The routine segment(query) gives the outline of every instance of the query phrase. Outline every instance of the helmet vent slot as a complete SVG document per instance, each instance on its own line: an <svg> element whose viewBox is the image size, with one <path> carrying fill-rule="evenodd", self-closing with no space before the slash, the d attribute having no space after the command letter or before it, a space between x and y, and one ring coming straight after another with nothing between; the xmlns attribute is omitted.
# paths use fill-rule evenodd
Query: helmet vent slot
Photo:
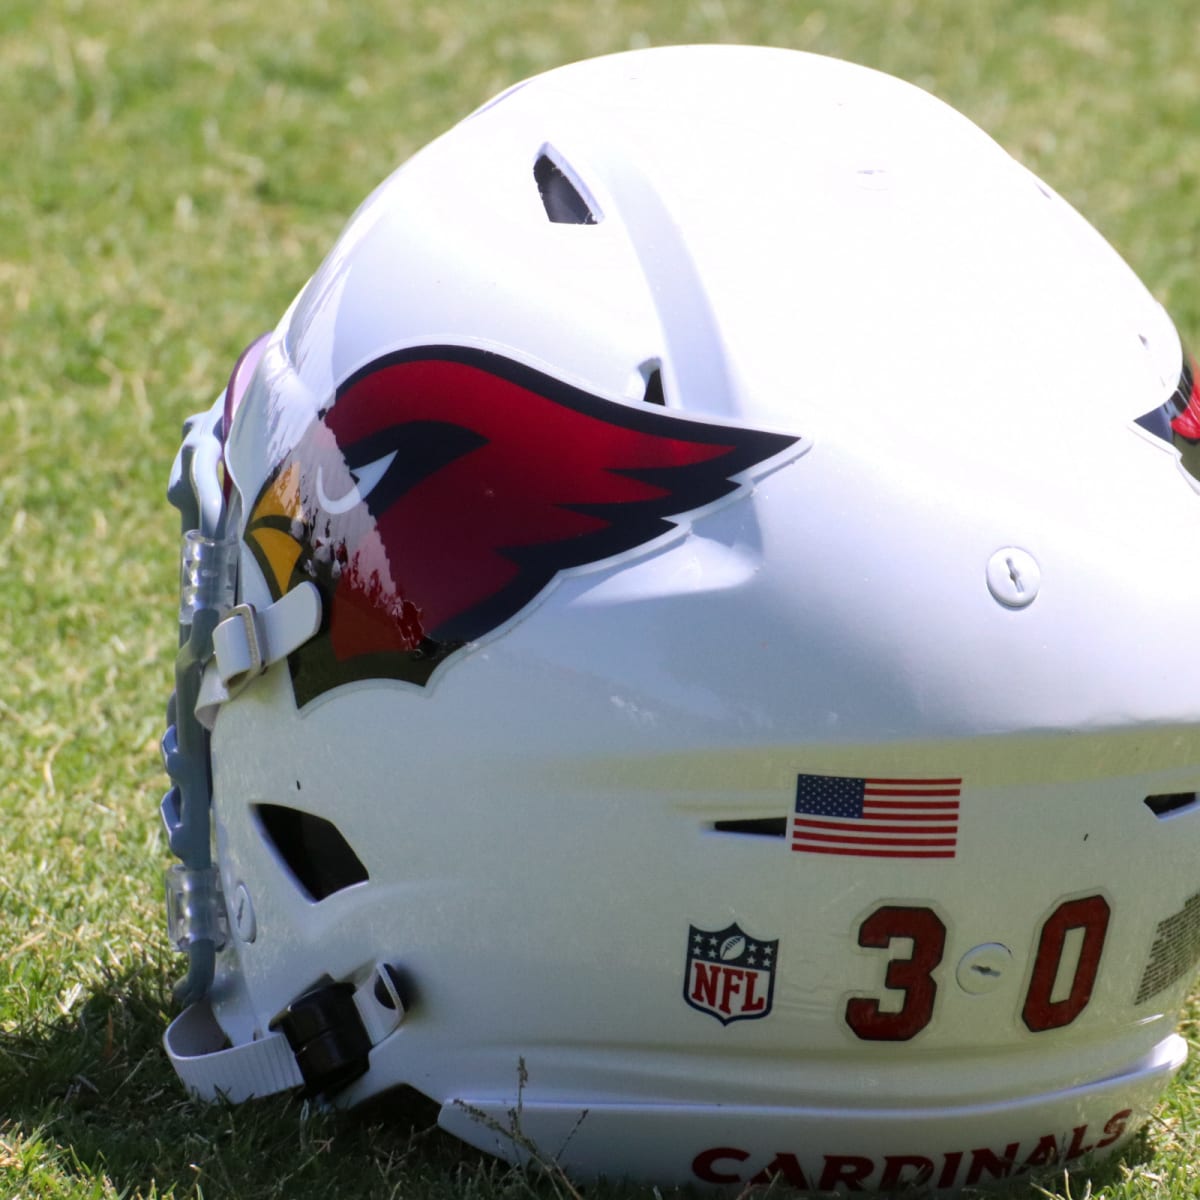
<svg viewBox="0 0 1200 1200"><path fill-rule="evenodd" d="M1200 803L1200 793L1194 792L1173 793L1153 795L1145 797L1144 803L1157 817L1161 818L1172 815L1193 807Z"/></svg>
<svg viewBox="0 0 1200 1200"><path fill-rule="evenodd" d="M261 804L254 806L254 812L264 835L299 887L314 901L320 901L337 892L368 879L368 872L345 838L332 822L307 812L280 805Z"/></svg>
<svg viewBox="0 0 1200 1200"><path fill-rule="evenodd" d="M660 369L656 369L647 377L643 399L643 402L665 407L666 404L661 371Z"/></svg>
<svg viewBox="0 0 1200 1200"><path fill-rule="evenodd" d="M595 206L586 195L581 183L571 177L569 172L544 149L534 163L533 173L546 214L551 223L581 225L596 225L599 219Z"/></svg>
<svg viewBox="0 0 1200 1200"><path fill-rule="evenodd" d="M762 818L719 820L712 823L712 828L715 832L745 836L780 838L786 837L787 817L768 817Z"/></svg>

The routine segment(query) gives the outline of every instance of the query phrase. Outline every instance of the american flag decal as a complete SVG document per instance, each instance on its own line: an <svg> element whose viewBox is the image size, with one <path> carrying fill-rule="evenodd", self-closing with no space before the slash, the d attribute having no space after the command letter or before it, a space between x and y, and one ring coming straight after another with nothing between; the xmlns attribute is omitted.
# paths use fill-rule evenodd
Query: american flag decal
<svg viewBox="0 0 1200 1200"><path fill-rule="evenodd" d="M957 843L961 778L920 779L862 778L802 774L797 777L796 802L789 829L791 850L804 853L883 858L955 858Z"/></svg>

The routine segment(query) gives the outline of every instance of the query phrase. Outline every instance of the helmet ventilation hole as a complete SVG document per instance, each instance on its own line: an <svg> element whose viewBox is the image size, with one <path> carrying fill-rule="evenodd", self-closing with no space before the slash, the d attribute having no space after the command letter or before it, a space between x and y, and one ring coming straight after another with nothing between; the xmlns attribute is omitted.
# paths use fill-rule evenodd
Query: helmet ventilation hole
<svg viewBox="0 0 1200 1200"><path fill-rule="evenodd" d="M345 838L332 822L307 812L280 805L260 804L253 808L262 831L281 863L308 897L315 901L321 901L339 891L368 879L368 872Z"/></svg>
<svg viewBox="0 0 1200 1200"><path fill-rule="evenodd" d="M647 377L643 402L665 407L666 403L662 380L661 370L656 369Z"/></svg>
<svg viewBox="0 0 1200 1200"><path fill-rule="evenodd" d="M1194 792L1173 793L1153 795L1145 797L1144 803L1156 816L1160 818L1175 814L1195 806L1200 800L1200 793Z"/></svg>
<svg viewBox="0 0 1200 1200"><path fill-rule="evenodd" d="M568 172L543 149L534 164L533 173L546 214L552 223L582 225L596 225L599 219L594 206L585 195L581 184L569 177Z"/></svg>
<svg viewBox="0 0 1200 1200"><path fill-rule="evenodd" d="M720 833L760 837L781 838L786 837L787 817L768 817L761 818L720 820L713 822L712 829L716 832Z"/></svg>

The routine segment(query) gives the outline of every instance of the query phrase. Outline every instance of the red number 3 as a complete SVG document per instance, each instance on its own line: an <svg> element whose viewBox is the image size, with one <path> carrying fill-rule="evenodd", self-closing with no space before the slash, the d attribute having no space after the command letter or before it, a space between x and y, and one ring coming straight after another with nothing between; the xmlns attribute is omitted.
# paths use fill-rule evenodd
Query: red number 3
<svg viewBox="0 0 1200 1200"><path fill-rule="evenodd" d="M919 907L884 906L868 916L860 926L858 940L860 947L887 949L894 938L911 938L913 944L911 957L892 959L888 964L884 982L886 987L903 990L906 995L898 1012L883 1012L878 999L859 997L850 999L846 1004L845 1019L852 1031L863 1040L905 1041L912 1038L929 1024L938 987L931 974L941 962L946 936L945 925L931 909Z"/></svg>
<svg viewBox="0 0 1200 1200"><path fill-rule="evenodd" d="M938 986L932 974L942 961L947 930L939 917L929 908L888 905L875 910L860 925L857 944L865 948L888 949L894 939L911 939L912 950L908 957L889 960L884 980L885 987L905 993L899 1011L885 1013L878 998L854 997L847 1001L844 1017L848 1026L860 1039L878 1041L907 1041L923 1030L932 1019ZM1089 1004L1110 919L1110 906L1102 896L1095 895L1063 902L1044 921L1040 931L1031 976L1021 1014L1026 1027L1034 1033L1069 1026ZM1070 984L1061 1000L1052 998L1065 948L1067 933L1078 929L1082 935L1078 959Z"/></svg>

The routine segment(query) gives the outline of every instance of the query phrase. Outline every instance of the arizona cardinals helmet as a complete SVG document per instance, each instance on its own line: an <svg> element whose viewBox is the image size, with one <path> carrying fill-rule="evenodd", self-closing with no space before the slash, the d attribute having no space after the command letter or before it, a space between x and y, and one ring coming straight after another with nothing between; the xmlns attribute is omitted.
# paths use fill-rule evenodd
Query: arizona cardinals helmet
<svg viewBox="0 0 1200 1200"><path fill-rule="evenodd" d="M1186 1055L1174 1026L1200 955L1200 644L1187 633L1200 603L1200 395L1172 322L1117 255L1073 209L968 121L919 89L858 66L794 51L708 46L634 52L559 69L507 91L414 157L370 196L275 330L253 345L212 409L190 422L169 493L185 518L181 647L167 739L170 929L191 963L166 1048L189 1089L236 1100L297 1086L349 1106L404 1085L437 1101L444 1128L503 1157L553 1156L571 1173L703 1184L785 1183L821 1190L956 1189L1110 1155L1130 1139Z"/></svg>

